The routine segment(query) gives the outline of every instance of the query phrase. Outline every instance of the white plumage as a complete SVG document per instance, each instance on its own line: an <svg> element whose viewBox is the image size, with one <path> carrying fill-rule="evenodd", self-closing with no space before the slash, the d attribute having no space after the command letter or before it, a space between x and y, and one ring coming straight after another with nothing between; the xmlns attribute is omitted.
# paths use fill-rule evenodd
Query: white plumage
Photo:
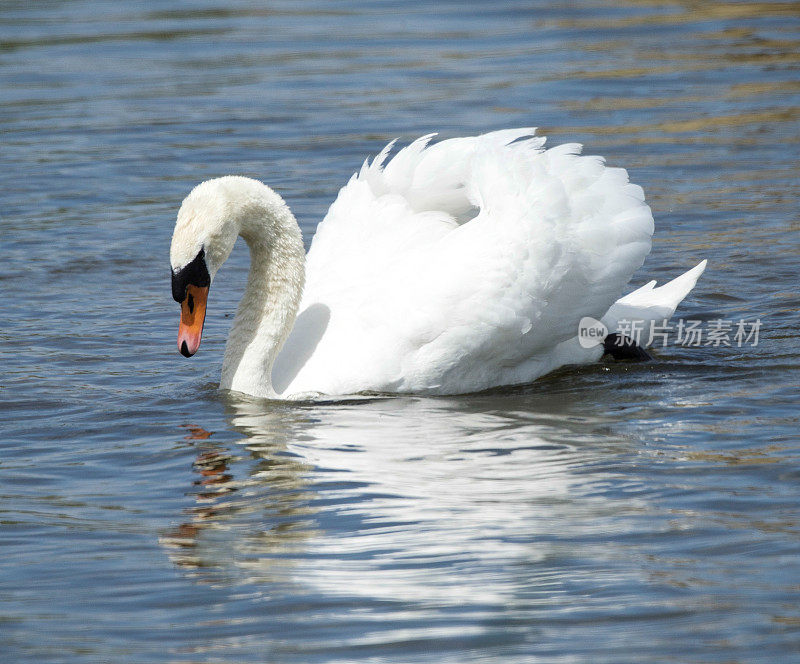
<svg viewBox="0 0 800 664"><path fill-rule="evenodd" d="M343 187L316 233L306 259L305 283L296 321L283 321L283 331L250 322L254 334L236 334L236 326L247 325L247 312L293 300L286 291L297 278L277 287L275 275L299 269L280 261L297 261L265 248L287 224L280 199L264 186L242 178L224 178L202 184L183 202L195 220L204 208L227 219L206 219L209 229L224 227L263 228L264 243L254 242L242 231L252 251L251 277L230 338L260 351L262 371L251 371L255 352L227 347L222 386L262 396L337 395L366 391L453 394L528 382L562 365L597 361L602 348L583 349L577 342L578 321L586 316L602 319L613 332L620 319L650 321L669 317L700 276L704 263L661 290L645 287L613 304L650 250L653 220L640 187L629 182L625 169L606 167L601 157L580 156L580 145L568 144L547 150L529 128L447 140L426 147L432 136L420 138L386 162L392 143ZM220 230L188 241L184 218L180 213L173 242L173 270L179 270L200 246L219 240ZM262 207L255 204L260 187L265 190ZM220 265L210 262L211 278ZM257 263L272 263L271 271Z"/></svg>

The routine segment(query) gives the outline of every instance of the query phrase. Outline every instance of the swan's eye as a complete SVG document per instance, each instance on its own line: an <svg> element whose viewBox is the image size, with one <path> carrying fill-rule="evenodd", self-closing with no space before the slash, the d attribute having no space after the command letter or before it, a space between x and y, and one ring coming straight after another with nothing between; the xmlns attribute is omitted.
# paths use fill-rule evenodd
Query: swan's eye
<svg viewBox="0 0 800 664"><path fill-rule="evenodd" d="M172 272L172 293L174 300L180 303L185 300L187 292L187 286L192 285L200 287L208 287L210 284L210 275L206 264L204 248L201 249L192 261L181 269Z"/></svg>

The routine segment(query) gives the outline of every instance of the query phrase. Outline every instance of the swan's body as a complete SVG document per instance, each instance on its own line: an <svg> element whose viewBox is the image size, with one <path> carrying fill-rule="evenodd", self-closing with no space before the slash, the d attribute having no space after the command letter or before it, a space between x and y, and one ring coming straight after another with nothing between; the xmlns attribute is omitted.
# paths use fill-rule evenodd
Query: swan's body
<svg viewBox="0 0 800 664"><path fill-rule="evenodd" d="M594 362L602 355L602 345L584 349L577 340L578 323L585 316L601 319L612 333L623 319L648 323L670 317L702 272L705 263L659 289L650 284L614 303L650 250L653 220L640 187L629 183L625 170L605 167L602 158L579 156L580 146L572 144L546 150L528 128L447 140L426 148L428 136L403 149L383 167L390 145L348 182L319 226L306 258L296 221L282 199L265 185L247 178L227 177L199 184L182 204L172 242L173 294L184 303L196 269L207 270L206 288L241 234L252 252L248 283L227 343L220 387L258 396L284 398L314 394L341 395L367 391L454 394L529 382L561 365ZM198 346L203 317L191 330L183 324L178 346L188 355Z"/></svg>

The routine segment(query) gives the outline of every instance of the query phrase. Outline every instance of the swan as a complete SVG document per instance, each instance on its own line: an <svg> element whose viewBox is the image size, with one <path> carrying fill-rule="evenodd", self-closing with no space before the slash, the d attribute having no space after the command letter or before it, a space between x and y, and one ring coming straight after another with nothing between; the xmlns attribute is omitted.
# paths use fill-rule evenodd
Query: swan
<svg viewBox="0 0 800 664"><path fill-rule="evenodd" d="M531 127L430 142L435 133L416 139L387 162L394 140L350 178L319 225L306 256L299 226L283 198L261 182L240 176L225 176L196 185L179 209L170 249L173 298L182 305L177 348L188 358L199 349L210 286L240 235L249 247L251 261L246 286L225 347L220 387L259 397L282 399L378 392L391 393L455 394L528 383L560 366L596 362L609 344L580 344L577 327L583 318L601 322L610 335L620 332L622 322L636 320L645 328L671 316L705 269L706 261L658 289L653 281L620 299L619 295L650 251L654 220L640 187L629 182L625 169L607 167L600 156L582 156L579 143L547 148Z"/></svg>

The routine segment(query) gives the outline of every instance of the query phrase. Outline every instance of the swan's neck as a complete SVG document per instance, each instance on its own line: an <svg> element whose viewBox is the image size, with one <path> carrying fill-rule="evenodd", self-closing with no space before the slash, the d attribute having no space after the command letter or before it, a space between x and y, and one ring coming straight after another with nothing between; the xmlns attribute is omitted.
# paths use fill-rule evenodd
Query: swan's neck
<svg viewBox="0 0 800 664"><path fill-rule="evenodd" d="M273 362L294 324L304 284L305 255L300 230L294 217L288 207L278 195L268 189L256 204L252 204L243 213L240 234L248 244L251 260L246 289L238 308L225 350L220 387L267 398L276 397L271 381Z"/></svg>

